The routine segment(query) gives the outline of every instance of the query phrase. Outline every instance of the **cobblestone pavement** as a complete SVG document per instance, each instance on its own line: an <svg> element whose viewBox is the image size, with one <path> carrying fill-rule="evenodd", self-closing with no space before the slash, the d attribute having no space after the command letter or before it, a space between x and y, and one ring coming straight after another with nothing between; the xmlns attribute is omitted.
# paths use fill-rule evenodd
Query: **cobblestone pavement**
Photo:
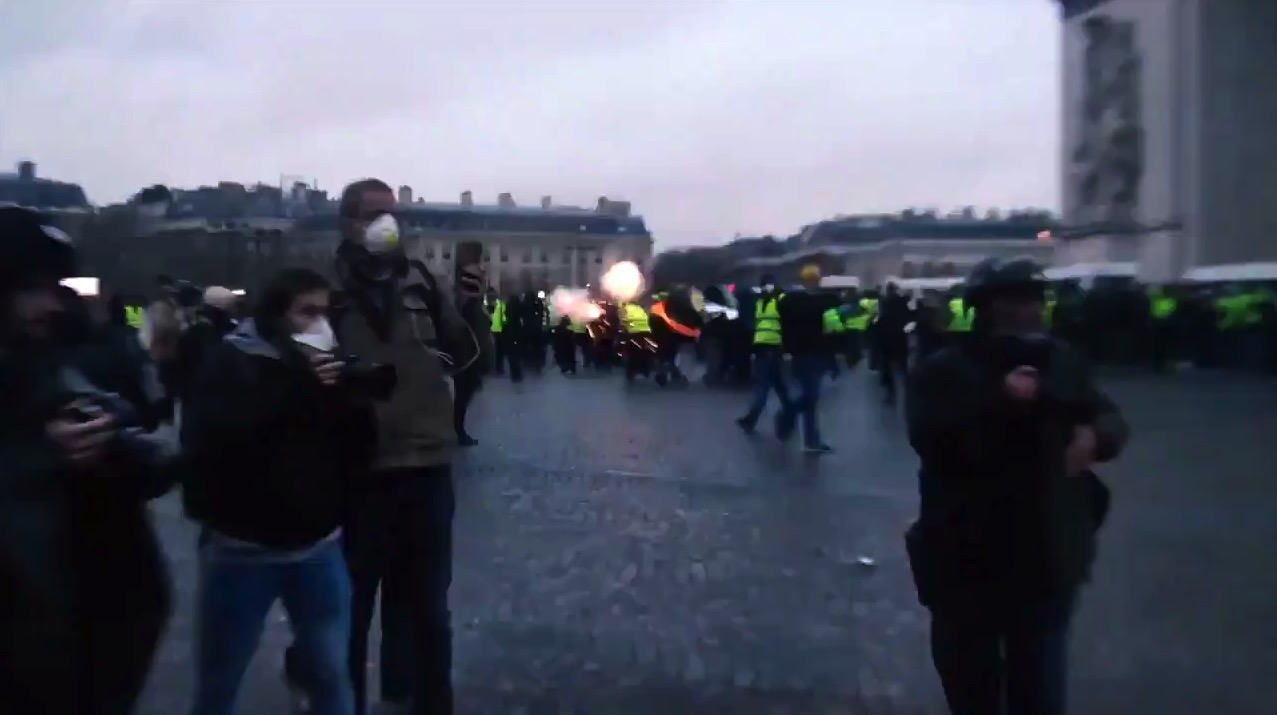
<svg viewBox="0 0 1277 715"><path fill-rule="evenodd" d="M734 392L668 391L596 377L568 380L552 375L516 386L493 380L478 398L472 427L483 443L458 461L458 569L453 593L458 680L463 712L637 714L942 713L926 649L926 618L914 597L900 537L914 510L914 462L897 415L880 405L865 376L846 377L827 394L823 427L838 453L812 459L765 436L747 440L731 422L747 398ZM1103 469L1115 492L1115 510L1104 534L1096 581L1086 595L1074 638L1073 696L1078 714L1271 713L1277 658L1276 520L1277 384L1242 377L1194 375L1174 378L1114 377L1105 384L1127 411L1137 437L1121 462ZM189 706L194 535L171 497L156 506L178 583L179 605L143 713L173 715ZM240 713L286 712L277 666L288 636L281 617L273 616L243 690Z"/></svg>

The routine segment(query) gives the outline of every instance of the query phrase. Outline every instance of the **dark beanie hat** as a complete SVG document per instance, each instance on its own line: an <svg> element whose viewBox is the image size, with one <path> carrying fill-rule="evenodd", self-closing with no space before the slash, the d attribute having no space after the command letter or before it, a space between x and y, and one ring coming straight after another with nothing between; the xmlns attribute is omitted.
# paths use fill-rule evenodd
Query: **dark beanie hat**
<svg viewBox="0 0 1277 715"><path fill-rule="evenodd" d="M0 208L0 290L6 291L41 281L58 280L76 275L75 249L69 236L48 222L37 212L22 207L4 206Z"/></svg>

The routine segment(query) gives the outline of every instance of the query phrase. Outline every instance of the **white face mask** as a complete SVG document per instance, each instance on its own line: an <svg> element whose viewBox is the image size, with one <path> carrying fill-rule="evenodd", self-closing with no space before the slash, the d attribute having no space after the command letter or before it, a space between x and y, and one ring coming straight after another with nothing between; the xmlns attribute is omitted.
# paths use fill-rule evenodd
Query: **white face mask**
<svg viewBox="0 0 1277 715"><path fill-rule="evenodd" d="M775 289L775 285L770 283L762 286L762 291L770 293Z"/></svg>
<svg viewBox="0 0 1277 715"><path fill-rule="evenodd" d="M369 224L364 232L364 247L370 252L376 254L386 253L398 247L400 242L400 227L394 216L390 214L383 214Z"/></svg>
<svg viewBox="0 0 1277 715"><path fill-rule="evenodd" d="M327 318L318 318L303 332L293 334L291 339L300 344L305 345L321 352L332 352L337 346L336 336Z"/></svg>

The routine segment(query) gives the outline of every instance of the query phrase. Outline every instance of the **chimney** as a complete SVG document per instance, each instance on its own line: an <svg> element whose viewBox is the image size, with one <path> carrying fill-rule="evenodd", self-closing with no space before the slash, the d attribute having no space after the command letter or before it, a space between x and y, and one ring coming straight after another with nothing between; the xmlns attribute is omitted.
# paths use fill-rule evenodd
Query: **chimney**
<svg viewBox="0 0 1277 715"><path fill-rule="evenodd" d="M498 197L498 206L502 208L515 208L516 204L511 193L501 193Z"/></svg>
<svg viewBox="0 0 1277 715"><path fill-rule="evenodd" d="M473 196L471 191L467 190L462 192L460 198L461 206L466 207L473 207L474 203L473 200Z"/></svg>
<svg viewBox="0 0 1277 715"><path fill-rule="evenodd" d="M413 200L413 192L411 186L403 185L398 188L398 203L403 204L411 204Z"/></svg>
<svg viewBox="0 0 1277 715"><path fill-rule="evenodd" d="M596 211L600 213L606 213L608 209L609 204L609 200L606 196L602 196L598 198L597 204Z"/></svg>
<svg viewBox="0 0 1277 715"><path fill-rule="evenodd" d="M29 182L34 181L36 177L36 164L30 161L20 161L17 166L18 177L20 181Z"/></svg>
<svg viewBox="0 0 1277 715"><path fill-rule="evenodd" d="M541 208L544 210L548 210L552 208L552 196L543 196L541 199Z"/></svg>

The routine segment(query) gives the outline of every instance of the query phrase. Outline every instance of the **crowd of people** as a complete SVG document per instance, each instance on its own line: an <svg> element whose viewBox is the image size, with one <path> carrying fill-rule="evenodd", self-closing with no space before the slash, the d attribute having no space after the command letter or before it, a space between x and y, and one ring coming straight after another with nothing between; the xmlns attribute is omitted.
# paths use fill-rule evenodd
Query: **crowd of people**
<svg viewBox="0 0 1277 715"><path fill-rule="evenodd" d="M482 266L461 266L454 281L442 281L403 253L393 222L395 195L384 181L366 180L348 186L339 201L343 239L334 258L335 280L303 267L281 270L241 310L230 291L179 287L150 307L140 331L125 326L118 303L101 315L58 281L76 274L74 246L32 211L0 207L0 388L5 396L0 446L0 617L10 636L0 659L0 699L15 711L125 715L137 703L169 614L169 582L147 503L179 486L186 515L200 527L192 715L230 715L271 606L282 602L294 636L282 667L300 708L322 715L365 713L368 637L380 593L382 627L381 704L393 713L453 712L451 629L448 596L452 573L453 449L477 443L465 430L465 410L484 372L541 369L549 346L562 373L615 358L626 365L649 339L657 375L677 376L679 348L696 344L716 375L737 370L741 346L753 398L737 425L753 434L774 391L781 401L773 425L782 440L799 433L807 452L830 453L818 425L820 387L829 376L870 356L890 403L902 382L909 438L920 459L921 511L906 540L920 599L932 612L932 655L954 715L1064 713L1067 630L1108 509L1107 489L1093 467L1118 455L1127 437L1119 409L1095 387L1078 347L1050 332L1048 285L1031 263L990 261L978 265L944 324L890 286L874 296L821 291L817 271L804 272L803 285L783 292L770 283L738 294L739 316L710 316L699 299L677 291L602 306L597 324L551 319L540 295L498 297L486 292Z"/></svg>
<svg viewBox="0 0 1277 715"><path fill-rule="evenodd" d="M0 614L7 637L0 661L0 700L15 712L130 714L142 690L170 610L168 577L147 504L180 484L186 515L200 527L192 714L229 715L271 606L283 603L295 637L283 667L302 708L320 715L348 715L365 712L367 641L379 592L384 633L383 701L396 712L452 713L450 587L453 519L452 449L459 443L453 417L453 386L482 371L493 355L481 266L465 266L449 286L399 251L397 232L383 230L396 200L386 183L369 179L347 187L339 204L344 239L335 259L336 281L305 268L283 269L258 291L252 308L237 316L229 292L209 288L196 300L173 294L150 305L140 331L126 326L119 303L100 311L58 284L76 273L74 248L67 237L25 208L0 208L0 374L5 397L0 462Z"/></svg>

